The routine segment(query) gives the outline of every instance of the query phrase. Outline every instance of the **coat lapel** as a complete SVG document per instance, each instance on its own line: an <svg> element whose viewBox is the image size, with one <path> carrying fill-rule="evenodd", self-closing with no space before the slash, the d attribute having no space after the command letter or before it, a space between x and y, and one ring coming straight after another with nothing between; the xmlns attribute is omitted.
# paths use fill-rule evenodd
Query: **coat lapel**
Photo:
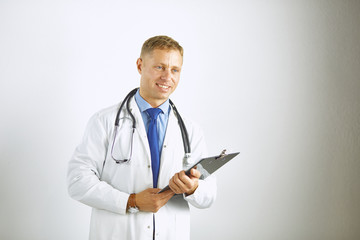
<svg viewBox="0 0 360 240"><path fill-rule="evenodd" d="M141 141L141 143L146 151L147 161L148 164L151 165L151 158L150 149L148 141L147 134L145 129L144 122L142 118L141 114L134 97L130 99L130 110L134 116L135 117L136 125L136 129L134 134L137 134Z"/></svg>
<svg viewBox="0 0 360 240"><path fill-rule="evenodd" d="M164 141L161 156L160 163L159 180L158 185L160 188L164 187L169 184L169 179L178 171L182 170L182 155L183 151L182 144L181 132L178 124L177 119L174 114L172 108L169 115L168 123L167 127Z"/></svg>

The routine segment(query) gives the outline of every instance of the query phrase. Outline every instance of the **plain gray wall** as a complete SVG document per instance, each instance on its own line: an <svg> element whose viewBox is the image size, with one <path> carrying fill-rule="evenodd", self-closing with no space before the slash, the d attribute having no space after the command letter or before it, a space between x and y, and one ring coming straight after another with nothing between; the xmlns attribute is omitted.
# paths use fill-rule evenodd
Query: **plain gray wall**
<svg viewBox="0 0 360 240"><path fill-rule="evenodd" d="M94 112L120 101L129 90L139 85L139 78L135 64L143 41L154 35L165 34L176 38L185 49L183 72L180 85L172 97L182 115L190 117L202 125L206 135L210 154L217 154L224 148L234 151L242 151L240 155L217 173L219 191L217 201L212 208L205 210L192 209L192 239L251 239L255 240L304 239L360 239L360 37L360 1L99 1L30 1L0 0L0 170L0 238L10 240L40 240L87 239L90 215L90 208L69 198L66 189L66 174L67 164L76 146L80 142L87 120Z"/></svg>

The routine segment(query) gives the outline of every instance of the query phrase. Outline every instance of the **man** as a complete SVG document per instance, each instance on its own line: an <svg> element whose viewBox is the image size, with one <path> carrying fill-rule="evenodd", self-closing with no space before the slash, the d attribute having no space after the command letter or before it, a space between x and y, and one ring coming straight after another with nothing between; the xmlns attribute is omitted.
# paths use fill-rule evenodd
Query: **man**
<svg viewBox="0 0 360 240"><path fill-rule="evenodd" d="M114 129L114 122L119 109L118 105L105 109L97 113L90 119L81 144L77 148L69 164L68 175L68 189L71 197L93 208L90 229L90 239L102 240L119 239L162 239L166 240L179 239L190 239L190 228L189 203L198 208L207 208L214 202L216 194L216 182L211 176L205 180L200 180L200 172L193 168L189 177L182 170L206 155L206 148L202 133L196 125L184 119L185 125L191 148L191 157L184 157L182 132L178 122L176 110L169 104L169 97L175 90L178 84L183 61L183 49L175 40L166 36L154 36L143 43L140 58L136 61L137 69L141 76L140 85L134 96L129 98L120 112L118 129ZM170 190L157 193L163 188L169 184Z"/></svg>

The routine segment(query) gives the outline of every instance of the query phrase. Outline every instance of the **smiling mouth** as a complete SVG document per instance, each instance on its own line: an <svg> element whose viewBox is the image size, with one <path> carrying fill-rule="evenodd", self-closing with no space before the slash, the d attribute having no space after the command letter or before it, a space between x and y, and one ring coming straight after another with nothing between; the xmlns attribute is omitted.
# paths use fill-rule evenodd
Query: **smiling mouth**
<svg viewBox="0 0 360 240"><path fill-rule="evenodd" d="M168 89L171 87L169 86L168 86L160 84L155 84L158 86L163 89Z"/></svg>

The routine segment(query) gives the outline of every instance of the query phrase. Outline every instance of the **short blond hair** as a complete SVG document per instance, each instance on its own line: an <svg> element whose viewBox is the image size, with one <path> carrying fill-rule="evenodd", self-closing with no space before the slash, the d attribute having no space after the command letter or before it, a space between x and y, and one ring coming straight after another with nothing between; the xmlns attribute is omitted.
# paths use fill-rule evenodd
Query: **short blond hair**
<svg viewBox="0 0 360 240"><path fill-rule="evenodd" d="M181 45L176 41L170 37L163 35L158 35L160 36L155 36L150 38L145 41L142 47L140 57L142 57L146 54L148 54L152 52L152 51L156 49L165 50L178 50L182 57L183 57L183 49Z"/></svg>

